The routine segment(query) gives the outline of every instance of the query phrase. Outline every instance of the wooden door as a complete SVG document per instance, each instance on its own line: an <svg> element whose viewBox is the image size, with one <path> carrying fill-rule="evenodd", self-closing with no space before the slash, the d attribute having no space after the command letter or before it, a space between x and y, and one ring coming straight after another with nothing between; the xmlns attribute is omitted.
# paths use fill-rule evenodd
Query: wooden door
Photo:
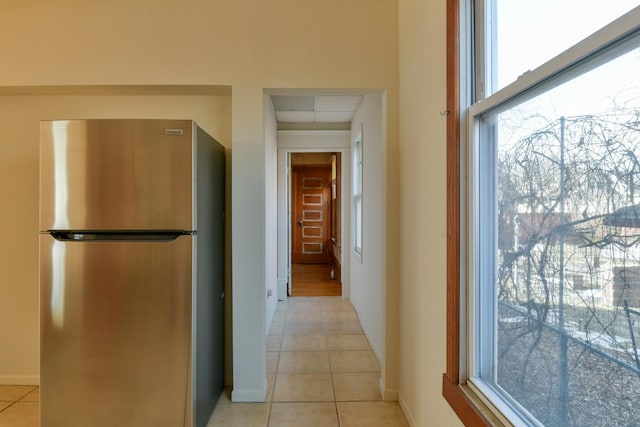
<svg viewBox="0 0 640 427"><path fill-rule="evenodd" d="M293 209L292 222L293 249L292 258L293 263L330 263L331 197L331 166L293 167L293 180L292 203Z"/></svg>

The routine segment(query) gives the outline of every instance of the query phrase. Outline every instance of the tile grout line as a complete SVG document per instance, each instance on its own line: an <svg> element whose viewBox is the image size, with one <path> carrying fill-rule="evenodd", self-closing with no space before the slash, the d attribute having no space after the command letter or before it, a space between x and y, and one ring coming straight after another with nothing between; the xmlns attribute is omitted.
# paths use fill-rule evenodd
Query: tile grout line
<svg viewBox="0 0 640 427"><path fill-rule="evenodd" d="M322 335L324 342L324 347L323 351L325 354L329 371L329 380L331 385L332 395L332 400L337 422L339 427L339 416L337 410L337 406L335 394L335 387L333 381L332 373L328 350L326 331L322 327ZM278 357L278 365L276 369L276 374L274 380L274 395L275 393L275 387L279 371L279 363L281 354L283 351L283 347L285 334L284 334L287 324L289 312L287 306L287 313L285 316L285 320L282 333ZM270 402L269 415L267 427L269 427L271 421L270 417L274 400L273 394ZM323 321L322 310L319 311L321 322ZM290 351L300 352L301 350L295 348ZM293 401L292 403L303 403L301 402ZM300 336L308 336L307 334L303 334Z"/></svg>
<svg viewBox="0 0 640 427"><path fill-rule="evenodd" d="M38 389L39 387L40 386L36 385L35 386L23 395L14 400L10 401L3 401L1 402L10 403L5 407L1 409L0 408L0 413L2 413L8 409L12 407L17 403L21 402L22 400L23 399L31 393ZM24 402L36 403L40 404L39 399L37 402L33 401L26 401Z"/></svg>
<svg viewBox="0 0 640 427"><path fill-rule="evenodd" d="M333 400L335 415L336 415L337 427L340 427L341 422L340 421L340 415L338 409L334 378L333 377L333 371L330 357L328 341L328 337L325 331L324 335L325 339L326 356L328 361L330 378L332 388L333 396Z"/></svg>
<svg viewBox="0 0 640 427"><path fill-rule="evenodd" d="M280 337L280 342L278 348L278 354L277 361L273 378L273 383L271 392L271 396L268 403L269 404L267 420L266 427L268 427L271 423L271 418L274 400L275 396L276 386L278 379L279 366L282 349L284 338L284 332L286 325L289 312L287 307L284 318L283 325L282 329L278 335L274 335Z"/></svg>
<svg viewBox="0 0 640 427"><path fill-rule="evenodd" d="M334 374L339 372L334 372L333 368L331 364L330 352L344 351L363 352L371 352L371 349L336 349L330 350L328 339L329 335L364 335L363 332L355 334L344 333L340 334L339 331L331 331L324 327L325 320L329 315L324 315L325 311L320 307L320 317L323 325L322 332L322 336L324 340L324 351L328 364L329 372L329 377L332 393L332 400L337 423L338 427L340 427L341 423L336 392L336 388L334 380ZM298 311L288 311L292 307L287 307L282 331L276 336L280 336L280 344L278 350L278 361L274 378L273 390L269 408L269 415L267 425L270 426L273 407L275 391L279 369L280 359L284 350L284 345L285 333L287 322L296 322L296 320L289 320L289 313L298 313ZM345 402L353 403L364 402L376 402L376 400L359 400L345 400ZM380 374L380 370L374 370L370 371L357 371L357 373L373 373ZM301 352L305 351L312 352L317 350L302 350L294 348L288 351ZM293 399L290 403L301 403ZM310 336L307 334L300 334L300 336ZM337 320L338 321L348 321L348 319ZM349 310L336 310L348 312ZM360 319L355 319L359 322Z"/></svg>
<svg viewBox="0 0 640 427"><path fill-rule="evenodd" d="M20 401L33 392L37 389L38 389L38 386L33 386L33 388L28 392L21 397L17 400L16 401L16 402Z"/></svg>
<svg viewBox="0 0 640 427"><path fill-rule="evenodd" d="M8 405L4 408L0 410L0 413L4 412L6 410L14 405L17 401L12 401L14 402L8 401L3 401L5 402L9 402L9 405Z"/></svg>

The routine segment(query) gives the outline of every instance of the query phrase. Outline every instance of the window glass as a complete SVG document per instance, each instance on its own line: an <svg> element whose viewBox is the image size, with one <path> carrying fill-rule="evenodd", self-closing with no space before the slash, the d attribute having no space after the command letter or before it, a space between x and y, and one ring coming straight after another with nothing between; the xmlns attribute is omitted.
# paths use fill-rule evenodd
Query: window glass
<svg viewBox="0 0 640 427"><path fill-rule="evenodd" d="M480 187L480 217L487 213L494 219L478 224L483 229L479 265L487 270L481 274L480 285L491 312L482 322L480 376L518 412L528 414L546 426L621 426L640 425L640 206L640 42L636 41L633 49L549 91L501 111L486 113L480 118L479 152L485 153L480 166L493 190ZM540 2L529 2L545 21L552 11L540 6ZM553 13L566 15L569 11L555 5ZM601 4L610 7L616 1Z"/></svg>
<svg viewBox="0 0 640 427"><path fill-rule="evenodd" d="M492 45L494 67L493 78L495 91L516 80L518 76L541 65L565 50L638 5L638 0L539 0L535 1L515 0L492 0L491 10L496 22L489 28L494 28L495 34L487 39Z"/></svg>

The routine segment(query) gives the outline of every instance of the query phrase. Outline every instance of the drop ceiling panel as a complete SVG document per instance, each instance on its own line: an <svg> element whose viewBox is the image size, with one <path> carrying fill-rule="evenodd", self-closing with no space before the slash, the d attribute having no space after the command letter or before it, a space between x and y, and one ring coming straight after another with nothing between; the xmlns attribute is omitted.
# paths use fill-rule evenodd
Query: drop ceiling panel
<svg viewBox="0 0 640 427"><path fill-rule="evenodd" d="M363 95L271 95L272 100L276 114L277 121L281 123L302 123L311 124L315 123L328 124L350 123L353 118L354 113L361 103L363 99Z"/></svg>
<svg viewBox="0 0 640 427"><path fill-rule="evenodd" d="M341 122L350 122L352 119L354 114L352 111L336 112L323 112L319 111L315 113L315 122L325 123L332 122L338 123Z"/></svg>
<svg viewBox="0 0 640 427"><path fill-rule="evenodd" d="M316 111L355 111L362 101L362 96L358 95L357 96L335 95L318 95L316 101Z"/></svg>
<svg viewBox="0 0 640 427"><path fill-rule="evenodd" d="M314 95L271 95L275 111L314 111L316 100Z"/></svg>
<svg viewBox="0 0 640 427"><path fill-rule="evenodd" d="M304 111L276 111L276 117L279 122L300 123L310 123L314 122L315 114L313 111L306 112Z"/></svg>

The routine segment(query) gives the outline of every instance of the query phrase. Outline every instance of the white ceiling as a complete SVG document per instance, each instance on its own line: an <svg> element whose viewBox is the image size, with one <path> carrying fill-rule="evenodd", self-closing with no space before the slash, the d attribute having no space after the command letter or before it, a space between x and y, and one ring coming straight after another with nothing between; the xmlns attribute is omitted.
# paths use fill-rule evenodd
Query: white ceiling
<svg viewBox="0 0 640 427"><path fill-rule="evenodd" d="M350 123L353 118L354 113L362 101L363 95L271 95L272 100L276 114L277 121L280 123Z"/></svg>

